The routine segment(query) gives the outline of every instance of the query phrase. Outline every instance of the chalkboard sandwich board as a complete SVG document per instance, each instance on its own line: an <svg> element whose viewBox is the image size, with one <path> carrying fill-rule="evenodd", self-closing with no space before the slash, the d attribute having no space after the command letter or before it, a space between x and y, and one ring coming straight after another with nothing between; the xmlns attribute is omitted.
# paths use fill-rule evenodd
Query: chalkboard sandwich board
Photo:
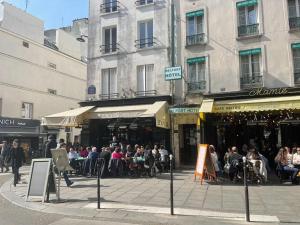
<svg viewBox="0 0 300 225"><path fill-rule="evenodd" d="M44 202L48 184L48 180L50 185L48 186L53 186L54 184L54 192L56 188L55 185L55 178L53 172L51 168L52 159L33 159L31 165L30 175L30 179L28 185L28 189L26 198L26 202L29 198L38 198L42 199L42 202ZM49 177L53 178L51 179L53 180L49 180ZM48 176L51 174L52 172L52 176Z"/></svg>

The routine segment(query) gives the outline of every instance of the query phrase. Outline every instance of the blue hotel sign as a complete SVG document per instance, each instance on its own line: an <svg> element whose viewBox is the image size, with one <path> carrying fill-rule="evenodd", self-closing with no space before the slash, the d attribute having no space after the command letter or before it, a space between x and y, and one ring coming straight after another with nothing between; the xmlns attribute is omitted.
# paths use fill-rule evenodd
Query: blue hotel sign
<svg viewBox="0 0 300 225"><path fill-rule="evenodd" d="M182 79L182 67L180 66L176 66L178 67L171 67L165 68L165 80L168 81L173 80L177 80Z"/></svg>

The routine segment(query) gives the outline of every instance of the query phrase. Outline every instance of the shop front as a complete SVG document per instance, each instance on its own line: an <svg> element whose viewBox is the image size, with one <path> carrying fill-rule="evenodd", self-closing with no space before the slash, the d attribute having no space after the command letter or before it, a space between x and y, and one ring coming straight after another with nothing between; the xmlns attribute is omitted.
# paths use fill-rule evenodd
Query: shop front
<svg viewBox="0 0 300 225"><path fill-rule="evenodd" d="M176 107L170 108L171 117L173 126L172 127L173 132L172 133L173 142L172 144L175 155L176 165L181 166L193 166L196 164L197 154L197 144L200 140L199 111L199 107L195 106L183 106L181 107Z"/></svg>
<svg viewBox="0 0 300 225"><path fill-rule="evenodd" d="M238 98L234 98L234 96L214 96L214 98L205 99L199 111L206 114L206 121L204 127L205 142L216 145L222 159L228 147L237 146L241 153L245 153L246 146L255 146L261 153L267 157L272 164L280 146L287 146L291 147L300 144L300 140L298 136L300 129L300 95L295 94L294 89L254 89L249 91L248 94Z"/></svg>
<svg viewBox="0 0 300 225"><path fill-rule="evenodd" d="M14 139L19 139L21 147L24 149L26 159L29 160L33 151L37 151L39 148L39 141L40 121L38 120L21 119L17 118L0 117L0 142L5 141L3 140L7 141L7 143L11 145Z"/></svg>

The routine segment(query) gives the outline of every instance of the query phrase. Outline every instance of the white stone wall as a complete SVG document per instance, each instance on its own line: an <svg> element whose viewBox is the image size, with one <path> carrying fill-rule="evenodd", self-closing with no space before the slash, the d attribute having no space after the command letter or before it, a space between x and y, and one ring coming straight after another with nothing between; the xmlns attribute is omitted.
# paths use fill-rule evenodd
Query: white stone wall
<svg viewBox="0 0 300 225"><path fill-rule="evenodd" d="M186 71L187 64L186 63L187 58L202 56L208 56L208 76L209 87L206 92L215 93L220 93L224 87L226 92L240 91L240 80L239 51L245 49L262 48L262 68L264 79L264 85L266 88L285 87L294 86L293 75L293 65L292 58L291 43L296 42L300 42L299 32L289 32L287 0L278 1L276 0L259 0L259 24L261 37L239 40L237 38L237 17L236 0L231 1L227 0L190 0L186 1L181 1L181 37L182 63ZM186 28L185 16L187 12L199 9L204 9L205 12L207 36L207 44L185 48Z"/></svg>
<svg viewBox="0 0 300 225"><path fill-rule="evenodd" d="M97 90L96 97L101 93L101 70L105 68L117 67L118 85L118 92L121 96L125 92L129 98L130 89L137 91L137 65L154 64L155 74L155 87L158 95L170 95L170 89L169 82L165 81L164 74L165 67L170 66L170 4L170 0L157 0L155 5L148 6L137 8L134 1L120 0L120 12L106 15L101 15L100 8L102 1L90 0L89 31L89 40L88 44L89 48L88 81L88 86L94 84ZM144 50L138 50L135 46L135 42L138 38L137 22L148 19L153 19L153 29L154 35L157 39L158 46L156 48ZM120 54L106 55L101 54L100 47L103 43L102 39L103 35L102 32L104 27L117 26L117 41L120 46Z"/></svg>

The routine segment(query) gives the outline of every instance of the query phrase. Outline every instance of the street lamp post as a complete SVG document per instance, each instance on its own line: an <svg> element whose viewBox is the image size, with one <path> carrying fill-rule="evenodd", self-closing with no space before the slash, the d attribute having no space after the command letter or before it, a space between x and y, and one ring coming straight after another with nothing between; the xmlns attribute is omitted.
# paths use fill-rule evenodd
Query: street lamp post
<svg viewBox="0 0 300 225"><path fill-rule="evenodd" d="M246 157L243 157L243 161L244 177L244 181L245 197L245 203L246 217L246 221L249 222L250 222L250 218L249 201L249 194L248 190L247 173L247 162Z"/></svg>
<svg viewBox="0 0 300 225"><path fill-rule="evenodd" d="M173 193L173 156L171 153L170 158L170 211L171 215L174 215L174 208Z"/></svg>

